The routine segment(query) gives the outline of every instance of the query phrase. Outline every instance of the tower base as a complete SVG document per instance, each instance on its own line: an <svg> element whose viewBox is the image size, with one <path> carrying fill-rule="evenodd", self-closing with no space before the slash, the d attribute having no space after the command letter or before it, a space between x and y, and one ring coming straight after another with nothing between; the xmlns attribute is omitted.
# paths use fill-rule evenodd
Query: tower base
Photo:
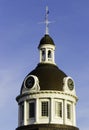
<svg viewBox="0 0 89 130"><path fill-rule="evenodd" d="M52 124L36 124L32 125L23 126L16 128L16 130L79 130L79 128L72 126L66 125Z"/></svg>

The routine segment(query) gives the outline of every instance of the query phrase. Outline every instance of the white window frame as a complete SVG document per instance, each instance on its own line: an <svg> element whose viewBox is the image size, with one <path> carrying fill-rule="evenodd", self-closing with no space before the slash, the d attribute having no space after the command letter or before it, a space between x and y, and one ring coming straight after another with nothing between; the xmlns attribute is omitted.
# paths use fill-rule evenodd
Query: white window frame
<svg viewBox="0 0 89 130"><path fill-rule="evenodd" d="M62 104L63 103L59 101L55 101L55 116L58 117L62 118L63 113L62 115L63 111L62 108L63 110Z"/></svg>
<svg viewBox="0 0 89 130"><path fill-rule="evenodd" d="M67 115L67 119L70 120L72 119L72 103L71 102L67 102L66 107Z"/></svg>
<svg viewBox="0 0 89 130"><path fill-rule="evenodd" d="M55 117L59 118L63 118L63 101L59 99L55 99L54 101L55 105L55 114L54 112L55 116ZM61 107L60 109L60 105L61 103ZM59 105L59 106L58 107L58 105ZM59 110L58 111L58 109L59 109Z"/></svg>
<svg viewBox="0 0 89 130"><path fill-rule="evenodd" d="M40 117L42 118L46 117L44 118L48 118L49 117L49 110L50 110L49 106L50 108L49 103L49 99L40 99ZM47 107L48 113L47 111L48 114L47 115L43 115L42 117L42 102L48 102L48 109Z"/></svg>

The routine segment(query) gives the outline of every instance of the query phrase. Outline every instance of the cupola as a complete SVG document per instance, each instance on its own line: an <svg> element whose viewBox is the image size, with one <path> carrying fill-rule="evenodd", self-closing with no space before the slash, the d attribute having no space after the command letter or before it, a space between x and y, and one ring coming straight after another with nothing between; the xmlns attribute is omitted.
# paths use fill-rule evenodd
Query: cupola
<svg viewBox="0 0 89 130"><path fill-rule="evenodd" d="M45 34L43 38L42 38L38 47L38 48L40 52L40 63L48 63L55 64L55 46L54 42L50 36L46 34Z"/></svg>

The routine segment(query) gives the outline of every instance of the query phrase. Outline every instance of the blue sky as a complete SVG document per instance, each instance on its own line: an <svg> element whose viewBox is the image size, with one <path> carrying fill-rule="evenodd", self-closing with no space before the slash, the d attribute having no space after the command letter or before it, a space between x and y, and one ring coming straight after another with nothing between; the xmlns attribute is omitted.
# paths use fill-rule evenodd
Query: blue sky
<svg viewBox="0 0 89 130"><path fill-rule="evenodd" d="M77 110L77 126L82 130L89 130L89 100L88 102L89 96L89 0L0 0L0 129L5 130L13 130L17 127L18 117L18 106L15 100L16 96L19 95L21 85L24 78L31 70L35 68L39 61L39 53L37 49L40 39L44 36L45 30L45 24L38 24L39 22L44 21L45 13L45 8L47 4L49 8L49 21L55 21L54 23L50 24L49 29L49 34L53 39L56 45L55 59L58 66L61 69L68 75L74 79L76 87L76 92L79 99L76 110Z"/></svg>

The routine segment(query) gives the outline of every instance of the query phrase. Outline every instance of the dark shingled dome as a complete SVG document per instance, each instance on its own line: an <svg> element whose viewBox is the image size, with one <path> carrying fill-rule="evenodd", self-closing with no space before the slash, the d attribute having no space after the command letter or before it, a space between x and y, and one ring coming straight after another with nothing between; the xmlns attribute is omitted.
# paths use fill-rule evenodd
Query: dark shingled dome
<svg viewBox="0 0 89 130"><path fill-rule="evenodd" d="M46 33L44 36L40 41L40 43L38 47L39 49L42 45L46 44L50 44L55 46L53 39L48 35Z"/></svg>
<svg viewBox="0 0 89 130"><path fill-rule="evenodd" d="M39 80L40 90L53 90L62 91L63 89L63 78L68 76L55 65L51 64L45 64L39 63L37 67L31 72L26 76L33 75L37 76ZM23 84L22 87L23 89Z"/></svg>

